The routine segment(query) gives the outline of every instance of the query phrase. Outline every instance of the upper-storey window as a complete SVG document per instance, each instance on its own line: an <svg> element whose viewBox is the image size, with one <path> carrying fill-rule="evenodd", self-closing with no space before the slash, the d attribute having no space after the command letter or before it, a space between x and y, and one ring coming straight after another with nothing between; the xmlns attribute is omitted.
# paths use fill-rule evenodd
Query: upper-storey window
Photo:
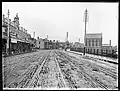
<svg viewBox="0 0 120 91"><path fill-rule="evenodd" d="M92 39L92 46L94 46L94 39Z"/></svg>
<svg viewBox="0 0 120 91"><path fill-rule="evenodd" d="M89 39L89 46L91 46L91 41Z"/></svg>

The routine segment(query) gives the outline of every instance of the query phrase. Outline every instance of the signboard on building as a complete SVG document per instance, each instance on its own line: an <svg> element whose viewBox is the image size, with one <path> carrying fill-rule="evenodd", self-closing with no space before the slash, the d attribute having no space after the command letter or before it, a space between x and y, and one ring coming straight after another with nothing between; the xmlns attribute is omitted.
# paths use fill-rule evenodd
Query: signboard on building
<svg viewBox="0 0 120 91"><path fill-rule="evenodd" d="M17 43L17 39L15 39L11 38L11 42L13 43Z"/></svg>

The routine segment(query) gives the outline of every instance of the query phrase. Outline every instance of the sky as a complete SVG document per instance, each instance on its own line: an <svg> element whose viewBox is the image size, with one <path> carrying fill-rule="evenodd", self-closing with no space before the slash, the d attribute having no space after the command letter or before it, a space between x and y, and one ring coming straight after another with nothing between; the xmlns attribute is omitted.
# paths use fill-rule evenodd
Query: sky
<svg viewBox="0 0 120 91"><path fill-rule="evenodd" d="M33 37L33 33L35 30L35 38L39 37L42 38L46 38L47 34L48 35L48 39L63 41L65 41L66 37L66 33L68 32L68 40L71 42L78 42L79 38L81 43L84 43L84 39L85 23L83 20L84 16L85 9L87 8L88 12L88 17L87 28L86 32L89 33L102 33L103 40L103 44L109 44L109 40L111 40L111 43L113 46L118 45L118 3L96 3L72 2L2 2L2 14L4 14L7 18L7 13L9 8L10 14L10 19L13 20L16 15L16 13L18 13L20 25L26 29L27 29L27 32L31 34L32 38Z"/></svg>

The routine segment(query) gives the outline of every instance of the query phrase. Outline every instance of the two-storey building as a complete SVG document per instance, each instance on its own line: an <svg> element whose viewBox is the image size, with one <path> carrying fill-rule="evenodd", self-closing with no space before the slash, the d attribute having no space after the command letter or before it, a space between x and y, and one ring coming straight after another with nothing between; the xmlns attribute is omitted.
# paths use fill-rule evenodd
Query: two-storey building
<svg viewBox="0 0 120 91"><path fill-rule="evenodd" d="M3 15L2 20L2 40L3 52L6 52L7 38L9 38L9 49L10 53L17 53L31 51L31 49L33 45L33 40L31 40L31 35L27 33L27 30L25 28L21 27L19 23L19 18L17 13L13 21L12 22L10 18L9 21L9 31L10 29L9 33L9 37L7 37L8 33L8 18Z"/></svg>
<svg viewBox="0 0 120 91"><path fill-rule="evenodd" d="M86 52L88 53L101 54L102 42L102 33L92 33L94 34L89 33L91 34L86 34L85 42Z"/></svg>

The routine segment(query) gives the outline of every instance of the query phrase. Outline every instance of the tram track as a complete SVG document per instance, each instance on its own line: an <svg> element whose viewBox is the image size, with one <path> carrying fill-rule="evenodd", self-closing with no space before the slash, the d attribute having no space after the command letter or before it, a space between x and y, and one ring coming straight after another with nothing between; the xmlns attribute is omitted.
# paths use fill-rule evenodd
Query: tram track
<svg viewBox="0 0 120 91"><path fill-rule="evenodd" d="M98 65L94 65L90 64L92 68L97 70L105 74L106 75L110 76L116 80L117 78L117 72L113 71L109 69ZM69 57L73 58L70 56L69 56ZM115 69L115 68L114 67L114 69Z"/></svg>
<svg viewBox="0 0 120 91"><path fill-rule="evenodd" d="M30 85L33 84L35 79L37 77L38 74L42 70L42 67L43 67L46 61L48 58L49 57L49 54L46 57L44 56L43 61L42 61L42 64L40 62L38 70L36 72L33 77L32 80L30 81L30 83L28 87L30 87ZM49 52L50 53L50 52Z"/></svg>
<svg viewBox="0 0 120 91"><path fill-rule="evenodd" d="M68 88L72 89L87 88L96 88L105 89L110 90L108 89L113 89L113 86L111 87L110 88L111 84L105 82L97 78L100 78L99 73L100 72L104 73L105 74L110 76L116 80L117 79L116 74L114 71L111 71L107 68L100 66L84 62L78 62L80 59L70 55L62 51L58 51L57 50L55 51L49 51L41 53L40 52L40 56L38 56L39 54L34 55L33 59L26 59L25 57L26 60L23 59L21 63L26 62L23 64L21 64L17 66L18 63L14 65L12 63L9 68L8 66L7 69L12 68L9 70L13 70L12 73L9 73L8 71L9 76L12 75L17 75L16 72L19 71L18 73L21 74L13 78L8 82L7 83L5 87L12 88L37 88L39 89L55 87L60 88ZM17 62L12 62L15 63ZM91 68L90 70L88 69ZM94 70L96 71L91 71ZM107 74L106 73L107 70ZM22 73L19 73L20 72Z"/></svg>
<svg viewBox="0 0 120 91"><path fill-rule="evenodd" d="M30 83L34 76L36 72L39 68L40 66L44 61L47 56L46 55L49 55L47 54L45 55L44 55L43 54L42 59L39 60L38 63L31 65L27 71L28 72L26 72L22 75L18 77L11 82L10 83L7 87L12 88L17 88L15 87L20 88L26 88L29 83L30 85Z"/></svg>
<svg viewBox="0 0 120 91"><path fill-rule="evenodd" d="M65 59L72 64L73 64L81 70L84 77L87 78L88 81L88 78L90 83L90 80L92 84L93 83L97 84L98 87L105 89L109 89L111 88L107 87L108 86L97 79L95 78L91 75L85 72L85 71L82 67L78 66L79 65L74 63L76 62L70 61L72 60L65 55L67 54L61 54L63 53L59 52L60 55L59 56L63 58L64 59ZM94 87L96 86L91 86ZM86 76L87 77L85 77L85 76Z"/></svg>
<svg viewBox="0 0 120 91"><path fill-rule="evenodd" d="M51 85L49 84L50 82L50 79L47 77L54 75L54 78L51 80L52 81L53 80L55 79L58 80L58 83L54 84L58 87L56 88L65 88L66 87L66 83L65 82L62 73L61 75L61 71L56 60L54 56L51 57L50 54L44 61L41 66L38 70L34 76L32 81L31 82L28 87L31 88L38 88L36 87L43 88L48 88L49 86L51 87L49 88L54 87L54 86L52 86L53 85L52 82L51 83ZM56 72L54 67L53 66L54 70L51 68L48 67L50 66L49 63L52 62L53 62L55 67L57 67L55 68L59 70L57 71ZM51 74L51 73L53 70L54 72Z"/></svg>

